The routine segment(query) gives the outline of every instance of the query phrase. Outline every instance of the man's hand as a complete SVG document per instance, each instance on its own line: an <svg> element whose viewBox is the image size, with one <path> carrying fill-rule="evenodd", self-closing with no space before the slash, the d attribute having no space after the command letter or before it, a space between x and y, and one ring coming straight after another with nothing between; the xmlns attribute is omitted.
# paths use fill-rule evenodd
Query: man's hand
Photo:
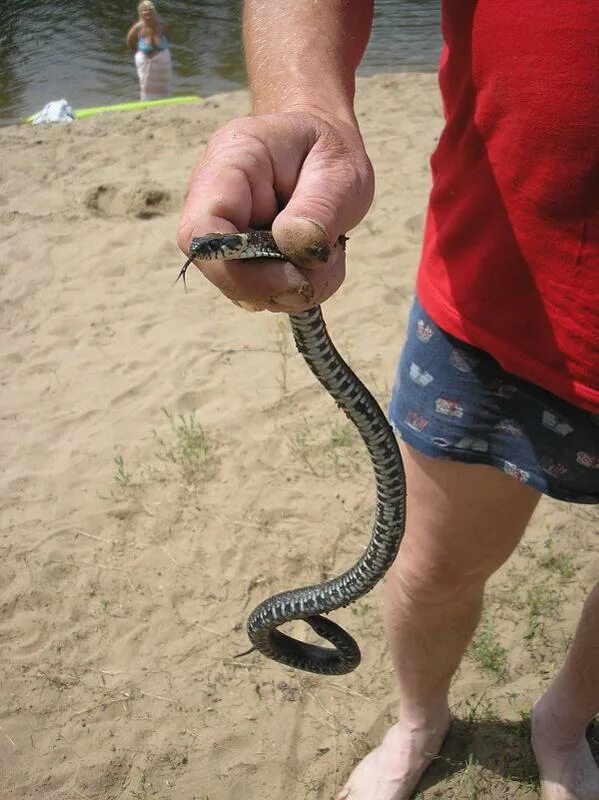
<svg viewBox="0 0 599 800"><path fill-rule="evenodd" d="M196 262L202 273L229 298L257 310L297 312L323 302L337 290L346 274L343 248L333 246L341 234L345 234L363 218L372 200L374 184L372 168L355 124L318 112L298 110L232 120L211 137L193 172L177 238L180 248L186 253L193 237L207 234L244 231L250 228L271 228L279 248L289 256L290 262L270 260ZM318 261L318 254L328 242L332 253L326 262Z"/></svg>

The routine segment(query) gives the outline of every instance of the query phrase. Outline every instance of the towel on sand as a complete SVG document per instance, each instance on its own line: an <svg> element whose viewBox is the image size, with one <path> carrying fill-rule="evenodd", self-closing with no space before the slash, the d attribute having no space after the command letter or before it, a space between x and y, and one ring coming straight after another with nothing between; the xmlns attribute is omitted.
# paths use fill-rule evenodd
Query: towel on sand
<svg viewBox="0 0 599 800"><path fill-rule="evenodd" d="M30 122L34 125L42 123L63 122L71 122L75 116L72 108L64 98L47 103L42 110L33 116Z"/></svg>

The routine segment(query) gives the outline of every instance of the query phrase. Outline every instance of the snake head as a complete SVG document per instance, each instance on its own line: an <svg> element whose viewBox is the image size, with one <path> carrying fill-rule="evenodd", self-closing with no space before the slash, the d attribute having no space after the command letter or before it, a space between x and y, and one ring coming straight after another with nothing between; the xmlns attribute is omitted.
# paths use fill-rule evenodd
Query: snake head
<svg viewBox="0 0 599 800"><path fill-rule="evenodd" d="M197 258L201 260L214 260L220 258L227 254L235 252L239 247L239 234L210 233L204 236L193 238L189 250L189 254L191 258Z"/></svg>

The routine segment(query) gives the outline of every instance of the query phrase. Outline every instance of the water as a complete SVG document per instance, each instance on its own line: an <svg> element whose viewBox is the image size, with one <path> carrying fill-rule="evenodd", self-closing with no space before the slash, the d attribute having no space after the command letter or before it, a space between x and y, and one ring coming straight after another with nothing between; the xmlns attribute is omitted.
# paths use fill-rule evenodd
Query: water
<svg viewBox="0 0 599 800"><path fill-rule="evenodd" d="M0 29L0 123L14 122L42 108L47 101L65 97L74 108L107 104L138 99L138 84L132 56L125 47L124 40L128 28L136 19L136 3L122 0L70 0L64 3L53 0L13 0L2 4L2 25ZM245 86L240 37L240 0L161 0L158 4L159 11L170 25L174 71L173 93L207 95ZM441 0L377 0L373 33L360 70L361 74L415 70L429 71L436 68L441 43L439 24Z"/></svg>

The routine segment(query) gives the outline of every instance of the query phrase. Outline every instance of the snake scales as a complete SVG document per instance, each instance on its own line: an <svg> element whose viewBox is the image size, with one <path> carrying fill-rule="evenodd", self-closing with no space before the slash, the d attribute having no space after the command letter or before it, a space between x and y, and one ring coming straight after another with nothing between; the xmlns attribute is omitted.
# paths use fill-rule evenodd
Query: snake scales
<svg viewBox="0 0 599 800"><path fill-rule="evenodd" d="M395 436L384 414L374 398L339 355L330 338L319 306L289 316L296 345L313 373L358 430L370 455L376 482L376 514L370 541L356 564L339 576L325 582L280 593L263 601L250 615L247 626L252 648L273 659L293 667L321 674L344 674L358 667L361 657L357 643L344 629L322 615L348 605L371 590L383 576L396 556L405 529L405 481L403 465ZM184 279L189 264L195 260L270 258L286 259L270 233L265 231L250 231L242 234L213 234L193 239L189 251L189 258L178 275ZM333 649L296 640L278 630L281 625L292 620L305 620L319 636L332 643Z"/></svg>

